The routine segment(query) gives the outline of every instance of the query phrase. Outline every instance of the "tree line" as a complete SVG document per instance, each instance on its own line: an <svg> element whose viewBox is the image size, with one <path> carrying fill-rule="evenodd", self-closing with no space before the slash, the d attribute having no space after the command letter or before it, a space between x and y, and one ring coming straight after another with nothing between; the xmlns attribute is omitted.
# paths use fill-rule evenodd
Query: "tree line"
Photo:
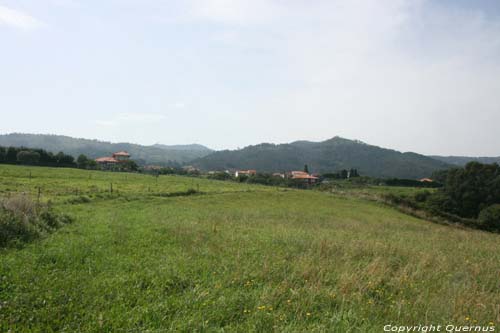
<svg viewBox="0 0 500 333"><path fill-rule="evenodd" d="M62 152L54 153L41 149L21 147L4 147L0 146L0 164L32 165L35 166L60 167L75 168L95 170L102 169L95 160L88 158L85 154L80 154L76 159L71 155L66 154ZM138 171L138 166L134 161L130 160L119 163L106 169L116 171Z"/></svg>
<svg viewBox="0 0 500 333"><path fill-rule="evenodd" d="M11 164L32 165L56 167L78 167L73 156L60 152L56 154L40 149L36 149L21 147L0 147L0 163Z"/></svg>
<svg viewBox="0 0 500 333"><path fill-rule="evenodd" d="M470 162L462 168L452 168L434 173L433 178L444 185L433 192L426 190L419 192L412 196L397 196L391 195L390 201L426 211L436 216L442 217L451 222L458 222L484 230L495 231L500 231L500 166L496 164L484 164L477 162Z"/></svg>

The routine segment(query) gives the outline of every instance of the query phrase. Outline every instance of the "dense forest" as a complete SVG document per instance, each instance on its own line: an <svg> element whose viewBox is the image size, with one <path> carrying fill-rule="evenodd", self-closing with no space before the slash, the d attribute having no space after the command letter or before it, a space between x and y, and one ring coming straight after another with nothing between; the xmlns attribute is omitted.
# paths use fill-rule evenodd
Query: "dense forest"
<svg viewBox="0 0 500 333"><path fill-rule="evenodd" d="M292 170L301 170L304 164L308 164L311 172L316 173L327 173L339 170L355 168L362 174L367 176L385 178L406 178L415 179L430 176L434 171L450 167L446 163L415 153L404 153L338 137L321 142L298 141L288 144L262 144L232 151L219 151L191 162L194 165L205 170L250 169L255 169L262 172L280 172Z"/></svg>

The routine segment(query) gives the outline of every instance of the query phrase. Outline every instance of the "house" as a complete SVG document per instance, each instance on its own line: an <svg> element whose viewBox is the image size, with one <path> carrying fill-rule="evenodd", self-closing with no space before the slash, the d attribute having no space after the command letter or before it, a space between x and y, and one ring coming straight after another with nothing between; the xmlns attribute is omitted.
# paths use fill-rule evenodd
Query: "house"
<svg viewBox="0 0 500 333"><path fill-rule="evenodd" d="M113 165L117 165L119 163L125 162L129 160L130 156L130 154L125 151L121 151L119 152L113 153L111 157L104 157L96 158L95 160L98 164L102 166L109 167Z"/></svg>
<svg viewBox="0 0 500 333"><path fill-rule="evenodd" d="M256 175L257 171L255 170L238 170L235 172L235 176L236 178L240 176L251 176Z"/></svg>
<svg viewBox="0 0 500 333"><path fill-rule="evenodd" d="M434 182L432 179L428 178L423 178L418 181L423 182L430 183Z"/></svg>
<svg viewBox="0 0 500 333"><path fill-rule="evenodd" d="M301 180L309 184L312 184L317 182L319 178L311 175L306 172L302 171L292 171L288 174L288 178L294 179L297 180Z"/></svg>
<svg viewBox="0 0 500 333"><path fill-rule="evenodd" d="M272 176L275 177L285 178L285 174L283 173L273 173Z"/></svg>
<svg viewBox="0 0 500 333"><path fill-rule="evenodd" d="M201 171L197 168L193 166L189 165L190 166L183 166L182 169L188 173L197 173Z"/></svg>
<svg viewBox="0 0 500 333"><path fill-rule="evenodd" d="M114 165L118 163L119 163L119 161L113 157L103 157L99 158L96 158L95 160L98 164L103 165Z"/></svg>
<svg viewBox="0 0 500 333"><path fill-rule="evenodd" d="M129 160L130 156L130 154L128 152L124 151L119 151L121 152L116 152L112 154L112 157L118 161L121 162Z"/></svg>

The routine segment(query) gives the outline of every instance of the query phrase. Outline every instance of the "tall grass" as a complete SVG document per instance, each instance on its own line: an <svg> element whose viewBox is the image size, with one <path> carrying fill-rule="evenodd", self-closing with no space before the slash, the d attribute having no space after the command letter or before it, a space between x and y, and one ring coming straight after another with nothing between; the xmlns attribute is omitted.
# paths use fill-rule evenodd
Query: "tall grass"
<svg viewBox="0 0 500 333"><path fill-rule="evenodd" d="M31 241L53 231L63 225L71 222L72 220L68 215L55 213L49 204L45 204L35 203L28 195L22 194L0 200L0 247L5 247Z"/></svg>
<svg viewBox="0 0 500 333"><path fill-rule="evenodd" d="M274 188L212 182L199 183L204 195L164 196L148 195L144 185L153 185L147 176L120 178L120 186L128 196L110 196L105 201L95 198L71 203L66 200L73 197L58 191L79 186L88 178L89 172L78 171L56 181L51 169L36 169L37 185L44 187L56 203L54 208L75 216L75 222L24 248L3 250L0 255L0 331L25 332L35 331L104 332L382 332L385 324L406 325L432 324L475 325L494 325L500 323L500 235L439 225L409 216L383 204L359 198L315 191L279 190ZM191 178L160 176L154 193L185 191L193 186ZM22 168L9 167L7 178L9 191L25 188ZM109 179L98 179L95 186L105 186Z"/></svg>

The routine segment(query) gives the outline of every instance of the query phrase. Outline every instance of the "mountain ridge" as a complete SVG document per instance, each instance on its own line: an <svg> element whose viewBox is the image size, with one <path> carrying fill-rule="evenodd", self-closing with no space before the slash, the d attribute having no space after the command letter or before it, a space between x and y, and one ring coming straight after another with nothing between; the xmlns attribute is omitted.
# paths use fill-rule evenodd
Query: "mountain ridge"
<svg viewBox="0 0 500 333"><path fill-rule="evenodd" d="M356 168L363 175L384 178L394 177L401 178L417 178L428 177L435 171L451 167L451 165L424 155L411 152L403 152L371 145L357 140L352 140L336 136L330 139L318 142L308 141L295 141L290 143L278 144L266 143L248 146L242 149L217 151L209 155L194 160L191 164L204 170L247 169L254 169L265 172L271 172L291 170L301 170L306 163L311 171L321 173L338 171L342 169Z"/></svg>
<svg viewBox="0 0 500 333"><path fill-rule="evenodd" d="M22 146L32 148L39 148L54 152L62 151L75 157L81 154L84 154L91 158L95 158L104 156L108 156L117 151L124 150L129 152L138 163L142 164L150 164L167 165L175 163L181 164L206 155L212 152L212 150L204 146L196 144L190 145L175 145L171 146L158 144L149 146L123 142L115 143L93 139L77 138L63 135L45 134L12 133L8 134L0 134L0 146Z"/></svg>

